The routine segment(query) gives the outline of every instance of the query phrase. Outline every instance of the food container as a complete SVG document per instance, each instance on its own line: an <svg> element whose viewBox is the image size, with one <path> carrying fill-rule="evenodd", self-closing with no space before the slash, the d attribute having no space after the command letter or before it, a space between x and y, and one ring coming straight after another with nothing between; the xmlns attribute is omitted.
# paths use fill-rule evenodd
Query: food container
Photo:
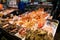
<svg viewBox="0 0 60 40"><path fill-rule="evenodd" d="M20 18L23 18L19 20L18 18L20 17L16 17L14 16L13 18L7 18L7 20L5 20L2 18L3 20L0 21L0 28L5 31L4 32L8 33L7 35L15 36L13 38L17 37L17 38L21 38L19 40L21 39L21 40L29 40L28 38L30 38L30 40L38 40L38 39L40 40L40 38L43 38L41 40L53 40L54 37L59 23L59 21L58 20L54 20L54 19L53 20L49 20L48 17L51 16L47 14L47 16L45 16L45 14L44 15L42 13L45 13L45 12L43 12L41 10L37 11L37 13L36 13L36 11L33 11L28 14L28 12L25 14L20 15L21 17ZM42 27L38 28L38 22L39 24L43 24ZM19 25L16 25L16 24L19 24ZM33 15L35 15L34 17ZM31 19L29 19L30 17ZM11 24L10 22L12 22ZM22 25L24 26L22 27ZM40 27L41 25L39 25ZM37 18L34 18L37 17ZM41 13L39 14L39 13ZM35 25L35 24L37 24ZM32 30L31 29L32 28ZM37 14L37 15L36 15ZM14 17L15 17L15 18ZM15 19L16 18L16 19ZM13 19L14 19L14 20ZM19 23L20 22L20 23ZM23 24L24 24L24 25ZM35 30L34 29L35 29Z"/></svg>
<svg viewBox="0 0 60 40"><path fill-rule="evenodd" d="M59 22L59 21L54 19L52 20L47 19L47 20L43 28L40 28L46 31L48 31L48 34L51 33L53 37L53 40L55 35ZM17 33L14 35L22 39L23 40L25 40L26 37L23 37L23 39L19 33ZM52 39L51 38L51 40L52 40Z"/></svg>

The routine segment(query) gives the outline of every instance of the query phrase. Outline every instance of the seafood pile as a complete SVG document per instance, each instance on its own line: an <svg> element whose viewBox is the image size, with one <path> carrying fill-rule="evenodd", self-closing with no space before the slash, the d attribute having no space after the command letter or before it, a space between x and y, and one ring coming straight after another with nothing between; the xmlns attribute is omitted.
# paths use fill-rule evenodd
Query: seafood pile
<svg viewBox="0 0 60 40"><path fill-rule="evenodd" d="M46 28L43 28L47 20L47 18L46 17L48 16L48 13L47 12L45 12L43 8L42 9L40 8L40 9L24 14L17 16L15 15L15 16L13 16L11 18L8 17L3 19L3 18L0 18L0 26L1 26L1 28L2 28L11 34L14 35L18 33L19 35L18 36L21 36L23 38L25 37L25 40L53 40L53 36L51 32L48 34L48 31L47 30L43 30L46 29ZM52 28L50 30L52 30ZM47 28L48 29L48 28Z"/></svg>

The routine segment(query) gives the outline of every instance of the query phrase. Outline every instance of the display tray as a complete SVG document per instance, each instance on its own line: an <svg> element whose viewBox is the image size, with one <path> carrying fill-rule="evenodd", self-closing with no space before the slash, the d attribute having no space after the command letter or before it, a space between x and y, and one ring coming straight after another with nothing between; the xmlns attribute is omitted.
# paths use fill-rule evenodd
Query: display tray
<svg viewBox="0 0 60 40"><path fill-rule="evenodd" d="M21 40L21 39L15 36L10 34L5 30L1 28L0 29L0 40Z"/></svg>
<svg viewBox="0 0 60 40"><path fill-rule="evenodd" d="M18 10L19 9L15 9L11 8L12 9L6 9L0 12L0 16L2 13L2 17L4 15L7 15L13 12Z"/></svg>
<svg viewBox="0 0 60 40"><path fill-rule="evenodd" d="M7 32L6 30L1 27L0 28L1 31L3 35L4 33L7 38L9 38L7 37L14 39L15 40L19 39L18 40L25 40L25 38L23 38L21 39L21 35L20 37L19 33L15 33L15 34ZM53 33L52 31L53 37L54 37L58 26L59 22L58 20L50 20L48 19L45 24L43 28L42 29L48 28L46 27L49 26L52 21L53 23L52 22L52 27L53 29L52 28Z"/></svg>
<svg viewBox="0 0 60 40"><path fill-rule="evenodd" d="M21 38L18 40L22 39L20 40L53 40L58 26L59 22L58 20L52 20L48 19L50 16L51 15L46 12L45 13L43 8L41 9L30 12L27 12L21 15L17 16L16 15L11 18L5 18L7 19L1 18L0 21L0 28L3 28L1 29L8 33L7 35L13 36L13 38L18 37L15 39ZM3 20L2 21L2 19L3 19Z"/></svg>
<svg viewBox="0 0 60 40"><path fill-rule="evenodd" d="M53 36L53 39L56 33L57 28L59 23L59 21L54 19L54 20L47 19L47 20L43 28L41 29L48 31L48 33L51 32ZM18 33L17 33L14 35L22 39L23 40L25 40L26 37L22 38L20 34ZM52 21L52 25L51 23ZM51 28L52 28L52 29L51 30ZM52 39L51 38L51 40L52 40Z"/></svg>

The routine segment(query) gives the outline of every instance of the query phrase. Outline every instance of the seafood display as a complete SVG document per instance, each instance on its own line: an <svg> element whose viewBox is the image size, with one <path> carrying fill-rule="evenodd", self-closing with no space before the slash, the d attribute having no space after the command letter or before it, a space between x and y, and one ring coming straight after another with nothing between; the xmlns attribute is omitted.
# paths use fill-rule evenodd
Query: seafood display
<svg viewBox="0 0 60 40"><path fill-rule="evenodd" d="M53 31L52 25L53 27L53 25L58 26L58 23L54 24L53 22L49 22L49 20L47 23L47 20L49 16L50 15L46 12L45 12L43 8L39 8L39 9L34 11L23 14L22 14L18 16L15 15L11 17L3 18L0 17L0 28L2 28L6 31L12 35L16 36L22 39L27 40L53 40L53 33L52 35ZM46 25L47 25L47 26L46 27ZM26 39L24 39L24 38L25 38Z"/></svg>
<svg viewBox="0 0 60 40"><path fill-rule="evenodd" d="M53 40L53 38L52 34L50 34L48 35L46 31L39 29L35 31L32 31L32 30L27 33L26 38L25 40Z"/></svg>

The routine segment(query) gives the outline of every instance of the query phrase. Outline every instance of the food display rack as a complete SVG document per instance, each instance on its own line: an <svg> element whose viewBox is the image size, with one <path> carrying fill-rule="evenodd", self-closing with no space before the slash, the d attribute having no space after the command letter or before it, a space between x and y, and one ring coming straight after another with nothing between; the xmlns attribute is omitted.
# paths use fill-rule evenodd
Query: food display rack
<svg viewBox="0 0 60 40"><path fill-rule="evenodd" d="M11 40L20 40L22 39L14 35L12 35L7 32L2 28L0 26L0 31L1 29L0 34L0 40L1 40L2 37L5 37L5 39L9 40L13 39ZM54 33L55 31L54 35L54 37L57 29L57 28L56 26ZM50 21L54 21L57 22L55 20L48 20Z"/></svg>
<svg viewBox="0 0 60 40"><path fill-rule="evenodd" d="M0 25L0 30L1 30L0 35L2 35L9 39L9 38L14 40L24 40L20 38L19 36L17 36L18 34L17 33L13 35L14 34L8 33L6 30L2 28ZM52 19L52 20L49 20L49 19L46 21L45 26L42 28L43 29L43 28L47 28L47 26L49 26L49 24L52 25L51 29L52 28L53 31L52 33L54 38L57 29L57 26L58 26L59 22L58 20L54 20ZM26 13L21 15L26 15ZM48 17L46 17L46 19L49 17L49 14ZM47 23L48 25L46 26ZM52 22L52 24L50 24ZM49 28L49 27L48 28Z"/></svg>

